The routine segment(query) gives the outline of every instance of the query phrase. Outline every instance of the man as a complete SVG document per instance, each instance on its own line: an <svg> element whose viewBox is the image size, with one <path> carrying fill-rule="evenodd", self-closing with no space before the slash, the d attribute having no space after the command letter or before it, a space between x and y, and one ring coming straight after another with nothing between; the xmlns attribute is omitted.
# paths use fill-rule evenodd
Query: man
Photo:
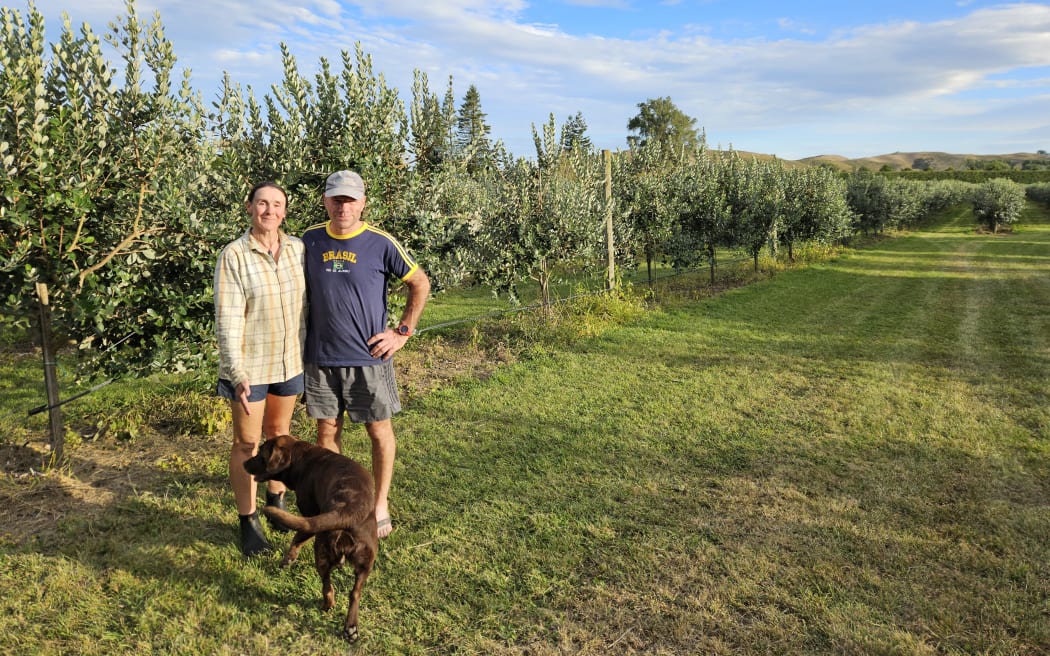
<svg viewBox="0 0 1050 656"><path fill-rule="evenodd" d="M381 539L393 530L388 504L396 447L391 417L401 409L391 356L403 347L415 330L431 288L427 275L391 235L361 220L366 201L363 179L355 171L337 171L328 177L323 198L329 221L308 228L303 235L309 306L309 319L304 358L306 378L305 399L309 416L317 420L317 444L340 453L344 411L353 423L363 423L371 440L373 473L376 489L376 516ZM408 290L406 306L395 328L388 327L387 302L389 279L403 280Z"/></svg>

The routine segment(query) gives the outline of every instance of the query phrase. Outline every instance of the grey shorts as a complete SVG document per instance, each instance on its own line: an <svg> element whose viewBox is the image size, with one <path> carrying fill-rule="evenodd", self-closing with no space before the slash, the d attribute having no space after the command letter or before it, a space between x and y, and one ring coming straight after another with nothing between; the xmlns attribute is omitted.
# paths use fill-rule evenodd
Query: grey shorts
<svg viewBox="0 0 1050 656"><path fill-rule="evenodd" d="M392 359L373 366L339 367L325 367L310 363L305 364L305 402L309 416L315 419L340 419L344 411L353 423L367 423L389 419L401 409L395 378Z"/></svg>

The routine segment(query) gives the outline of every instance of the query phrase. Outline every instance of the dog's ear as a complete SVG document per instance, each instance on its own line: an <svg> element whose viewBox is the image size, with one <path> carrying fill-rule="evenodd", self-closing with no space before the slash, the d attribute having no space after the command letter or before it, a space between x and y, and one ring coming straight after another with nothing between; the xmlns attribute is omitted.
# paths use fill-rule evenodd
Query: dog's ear
<svg viewBox="0 0 1050 656"><path fill-rule="evenodd" d="M260 449L266 463L266 474L273 475L285 469L291 465L291 448L294 443L294 439L290 436L282 435L267 440Z"/></svg>

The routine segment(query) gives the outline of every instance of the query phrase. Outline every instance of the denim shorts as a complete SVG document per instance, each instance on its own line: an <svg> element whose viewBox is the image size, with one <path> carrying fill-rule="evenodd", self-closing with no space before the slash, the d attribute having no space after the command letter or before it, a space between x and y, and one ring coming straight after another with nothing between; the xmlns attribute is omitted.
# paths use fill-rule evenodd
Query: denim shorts
<svg viewBox="0 0 1050 656"><path fill-rule="evenodd" d="M308 415L315 419L340 419L344 412L353 423L370 423L388 419L401 410L392 359L370 366L325 367L310 363L305 363L306 383L305 401Z"/></svg>
<svg viewBox="0 0 1050 656"><path fill-rule="evenodd" d="M267 395L282 396L296 396L304 391L304 374L300 374L284 382L265 384L251 385L248 402L258 402L264 400ZM219 378L216 391L219 397L231 400L236 400L235 387L231 381Z"/></svg>

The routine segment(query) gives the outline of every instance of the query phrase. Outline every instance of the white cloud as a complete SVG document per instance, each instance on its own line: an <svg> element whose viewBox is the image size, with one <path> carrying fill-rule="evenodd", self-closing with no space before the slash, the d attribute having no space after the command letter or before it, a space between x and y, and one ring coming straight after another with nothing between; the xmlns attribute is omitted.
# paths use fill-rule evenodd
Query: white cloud
<svg viewBox="0 0 1050 656"><path fill-rule="evenodd" d="M470 84L477 84L495 136L503 138L517 154L531 153L530 123L543 123L552 111L560 121L580 110L600 147L624 147L627 121L646 98L670 96L681 109L697 119L713 142L726 143L755 135L773 140L772 130L789 131L781 140L790 144L791 132L810 135L798 148L815 147L822 133L829 135L826 151L851 149L882 143L898 134L923 143L893 144L901 149L927 149L927 143L950 144L968 131L946 123L972 120L983 113L1000 117L998 127L983 121L968 132L990 143L1015 143L1034 134L1049 142L1050 135L1023 98L1003 98L1002 88L1048 93L1046 76L1020 80L1012 72L1050 66L1050 5L1022 3L975 10L959 18L930 22L901 21L870 25L844 25L823 40L806 33L804 19L780 24L807 39L719 39L695 16L657 32L623 38L573 35L558 25L525 22L526 3L520 0L426 0L371 0L341 3L334 0L217 0L189 5L179 0L155 0L137 4L143 16L158 8L181 62L193 69L194 80L208 98L217 91L222 70L229 70L236 80L262 90L281 77L279 42L287 42L303 72L312 72L321 56L335 62L359 40L389 83L408 96L414 68L429 73L431 89L441 93L450 74L459 100ZM121 0L94 0L78 4L73 22L88 20L97 30L124 10ZM36 6L49 17L61 10L59 0L41 0ZM816 153L792 150L783 156L802 157ZM614 12L619 2L594 0ZM762 143L747 142L748 149L763 150ZM840 152L851 157L878 152Z"/></svg>

